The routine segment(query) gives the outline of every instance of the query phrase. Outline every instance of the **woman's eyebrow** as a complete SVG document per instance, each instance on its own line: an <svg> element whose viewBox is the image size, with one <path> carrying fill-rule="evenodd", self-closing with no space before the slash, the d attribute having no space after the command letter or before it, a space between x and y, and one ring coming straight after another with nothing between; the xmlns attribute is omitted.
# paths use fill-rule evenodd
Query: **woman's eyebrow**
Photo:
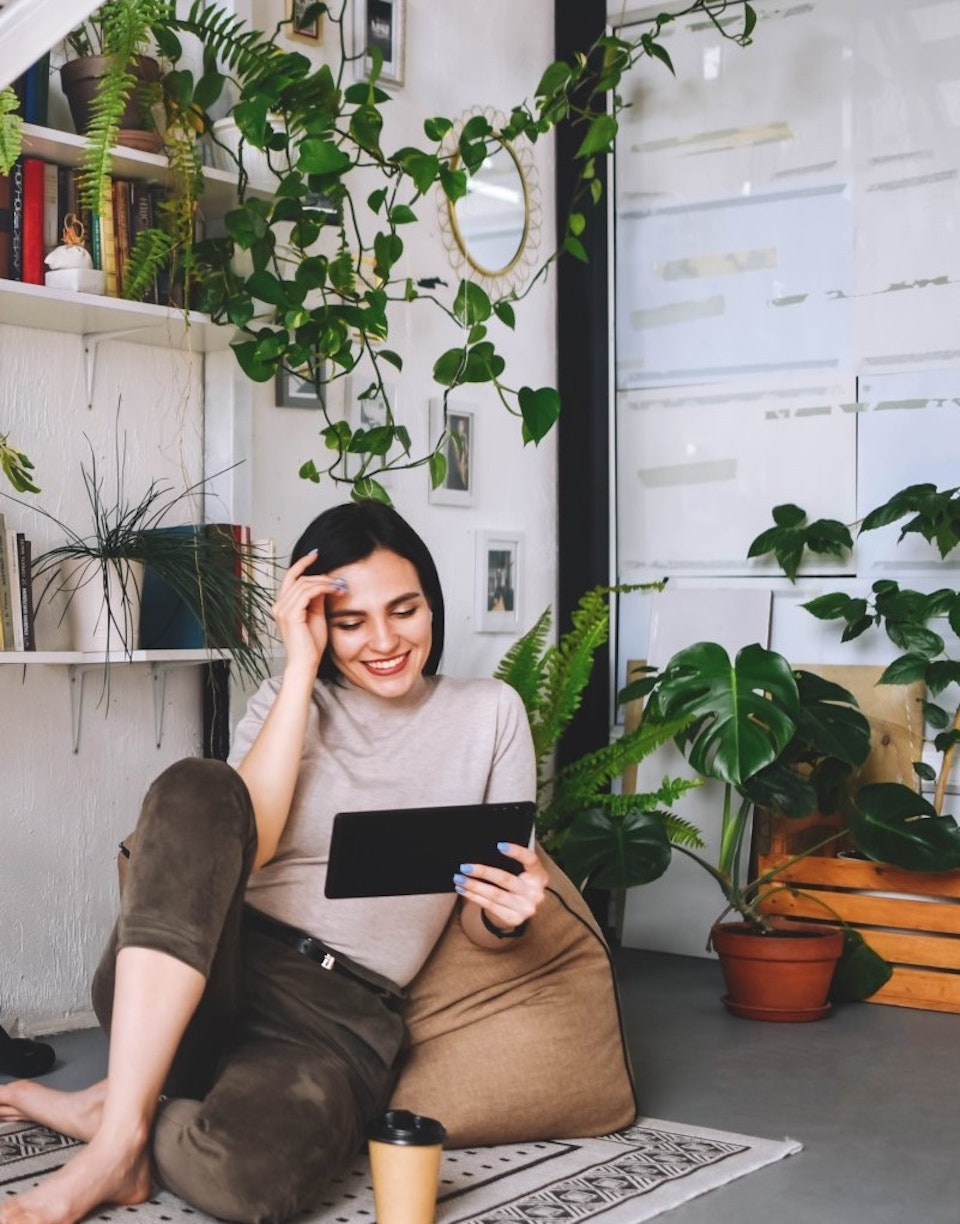
<svg viewBox="0 0 960 1224"><path fill-rule="evenodd" d="M392 599L385 605L388 610L405 603L424 597L422 591L412 591L396 597ZM328 619L335 619L355 617L366 615L363 610L353 610L346 608L339 608L329 613Z"/></svg>

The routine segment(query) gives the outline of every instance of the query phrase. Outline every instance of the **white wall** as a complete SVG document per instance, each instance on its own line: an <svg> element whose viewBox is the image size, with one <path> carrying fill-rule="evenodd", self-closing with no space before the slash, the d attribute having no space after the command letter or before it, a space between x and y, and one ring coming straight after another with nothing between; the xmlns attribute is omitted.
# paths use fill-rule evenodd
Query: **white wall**
<svg viewBox="0 0 960 1224"><path fill-rule="evenodd" d="M79 753L71 752L69 682L65 667L0 668L0 1021L8 1030L47 1033L90 1022L87 985L115 911L114 853L118 839L133 826L144 789L165 764L201 749L197 671L173 672L168 681L163 742L156 748L149 671L146 667L112 668L109 698L98 707L99 676L88 676ZM0 423L36 460L44 506L77 526L83 505L78 473L86 433L101 457L111 454L117 399L122 394L121 428L128 429L130 488L136 492L154 475L195 478L202 464L204 358L112 341L101 346L93 409L85 404L82 338L0 324ZM529 624L554 597L556 566L555 445L522 448L519 425L486 390L460 397L477 405L478 496L473 507L430 506L423 472L398 475L390 488L395 505L427 539L437 558L448 602L447 672L489 675L511 638L473 631L474 531L487 529L521 531L525 539L522 621ZM407 0L406 83L388 109L386 146L422 141L421 119L434 113L454 116L476 103L506 108L531 94L543 67L551 60L553 7L549 0L530 0L519 10L512 0L435 5L428 0ZM343 490L301 482L296 471L305 458L318 454L318 420L307 411L274 408L272 384L239 390L237 420L225 425L220 407L209 448L246 459L232 508L248 508L254 537L274 539L282 557L312 516L345 497ZM432 363L442 350L457 343L457 334L424 308L400 319L392 345L406 355L397 408L417 447L425 438ZM548 283L518 309L518 335L499 340L512 386L555 383L554 290ZM452 277L431 203L406 256L411 274ZM542 247L551 250L553 157L549 141L534 149L547 220ZM57 542L48 524L4 500L0 508L42 548ZM233 370L228 360L208 357L207 390L230 405ZM38 626L44 646L66 645L60 628L45 615ZM255 21L270 26L281 7L272 0L254 3Z"/></svg>

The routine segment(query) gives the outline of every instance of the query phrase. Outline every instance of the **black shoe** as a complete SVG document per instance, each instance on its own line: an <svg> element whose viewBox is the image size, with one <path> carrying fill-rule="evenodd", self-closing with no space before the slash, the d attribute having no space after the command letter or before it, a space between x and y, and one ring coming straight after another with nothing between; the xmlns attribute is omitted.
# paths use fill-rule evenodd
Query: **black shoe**
<svg viewBox="0 0 960 1224"><path fill-rule="evenodd" d="M22 1078L33 1078L44 1074L53 1067L56 1057L54 1049L48 1044L24 1038L11 1038L0 1026L0 1074Z"/></svg>

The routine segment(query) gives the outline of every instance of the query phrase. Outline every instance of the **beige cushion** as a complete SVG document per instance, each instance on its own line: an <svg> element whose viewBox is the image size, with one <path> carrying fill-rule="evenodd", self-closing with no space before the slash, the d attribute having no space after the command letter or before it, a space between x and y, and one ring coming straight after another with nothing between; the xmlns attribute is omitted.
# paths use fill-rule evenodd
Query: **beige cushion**
<svg viewBox="0 0 960 1224"><path fill-rule="evenodd" d="M581 894L546 855L542 855L550 877L548 895L524 936L496 953L476 946L465 936L455 913L426 964L408 988L407 1018L411 1047L391 1104L440 1119L447 1130L449 1147L604 1134L632 1123L637 1113L629 1058L622 1035L617 995L608 949Z"/></svg>

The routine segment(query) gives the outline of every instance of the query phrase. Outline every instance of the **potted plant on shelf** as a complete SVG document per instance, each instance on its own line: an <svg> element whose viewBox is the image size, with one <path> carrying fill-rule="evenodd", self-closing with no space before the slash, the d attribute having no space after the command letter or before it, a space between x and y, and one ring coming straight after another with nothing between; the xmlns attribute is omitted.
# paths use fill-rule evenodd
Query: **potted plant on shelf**
<svg viewBox="0 0 960 1224"><path fill-rule="evenodd" d="M830 863L811 884L870 895L870 923L885 930L882 936L893 957L911 968L897 968L890 998L913 1005L959 1010L960 996L954 981L960 962L941 932L957 932L951 916L960 892L960 830L944 810L960 732L960 707L954 686L960 679L960 662L954 641L960 629L960 590L940 584L948 571L931 557L932 592L912 589L886 577L873 583L867 595L833 591L815 597L803 605L815 618L841 622L843 642L882 630L896 654L877 680L882 686L919 685L923 717L932 734L931 745L941 755L937 769L920 758L913 762L915 786L899 780L860 789L851 816L851 828L860 856L845 856ZM935 549L941 563L956 555L960 540L960 497L957 489L938 490L931 482L908 486L868 513L859 525L858 536L901 523L898 543L919 536ZM850 527L834 519L808 520L805 510L792 504L774 507L774 524L750 544L749 557L773 556L790 580L795 582L807 553L848 557L855 547ZM891 845L886 831L891 822L917 832L910 840ZM931 800L921 793L922 784L933 785ZM928 898L917 914L917 897Z"/></svg>
<svg viewBox="0 0 960 1224"><path fill-rule="evenodd" d="M124 453L118 452L114 491L108 493L94 457L80 468L91 517L89 533L83 534L35 503L28 506L60 529L66 540L44 551L32 564L32 579L41 583L38 603L58 595L76 630L94 632L92 638L74 640L74 649L129 654L139 646L140 606L145 584L152 582L164 600L174 596L195 619L201 633L200 646L229 654L246 678L257 683L268 671L270 589L258 578L263 568L251 545L219 525L169 525L172 515L180 519L209 482L209 477L178 492L164 481L152 480L140 498L128 498L124 485Z"/></svg>

